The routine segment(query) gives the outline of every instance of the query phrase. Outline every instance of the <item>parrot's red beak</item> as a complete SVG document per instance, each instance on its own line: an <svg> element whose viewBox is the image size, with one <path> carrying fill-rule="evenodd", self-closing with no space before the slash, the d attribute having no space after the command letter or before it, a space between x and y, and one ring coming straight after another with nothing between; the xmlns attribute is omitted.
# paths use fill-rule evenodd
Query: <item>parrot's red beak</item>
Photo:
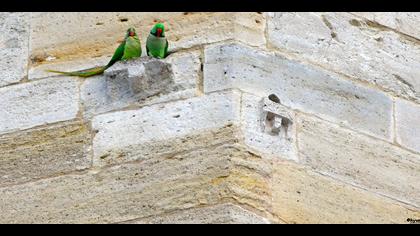
<svg viewBox="0 0 420 236"><path fill-rule="evenodd" d="M158 28L157 31L157 37L161 37L162 31L162 29Z"/></svg>
<svg viewBox="0 0 420 236"><path fill-rule="evenodd" d="M135 33L132 31L130 31L129 34L129 36L135 36Z"/></svg>

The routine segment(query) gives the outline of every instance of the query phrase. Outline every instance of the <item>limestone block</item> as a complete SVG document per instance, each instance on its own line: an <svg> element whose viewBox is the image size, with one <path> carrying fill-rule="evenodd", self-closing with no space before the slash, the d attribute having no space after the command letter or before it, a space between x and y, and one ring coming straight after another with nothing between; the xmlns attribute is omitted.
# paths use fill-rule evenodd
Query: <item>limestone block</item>
<svg viewBox="0 0 420 236"><path fill-rule="evenodd" d="M396 99L395 110L396 126L396 130L397 142L403 146L411 149L417 152L420 152L420 105L415 104L401 99Z"/></svg>
<svg viewBox="0 0 420 236"><path fill-rule="evenodd" d="M152 105L135 110L120 111L97 116L92 121L93 129L97 131L96 135L93 142L94 152L94 165L101 165L130 160L142 159L147 157L169 152L170 153L188 146L189 140L193 137L202 137L197 140L206 140L204 134L209 136L208 142L212 143L234 138L232 134L220 140L214 140L215 136L220 137L219 132L224 132L223 129L230 127L234 128L234 124L239 120L239 103L240 95L235 92L224 92L168 103ZM183 145L179 142L187 142ZM194 144L194 139L190 141Z"/></svg>
<svg viewBox="0 0 420 236"><path fill-rule="evenodd" d="M148 217L204 205L214 205L226 198L227 193L225 181L213 181L224 176L228 176L231 165L229 161L230 156L242 155L237 149L228 145L200 149L190 152L176 154L168 158L157 158L115 166L98 170L46 179L21 185L0 188L0 195L3 199L0 203L0 223L113 223Z"/></svg>
<svg viewBox="0 0 420 236"><path fill-rule="evenodd" d="M26 74L28 62L29 22L29 17L30 13L16 13L2 12L0 15L0 55L3 57L0 61L0 87L19 82L26 77Z"/></svg>
<svg viewBox="0 0 420 236"><path fill-rule="evenodd" d="M79 108L78 82L74 79L66 77L62 78L54 78L0 88L0 134L20 130L31 128L37 126L69 120L76 118Z"/></svg>
<svg viewBox="0 0 420 236"><path fill-rule="evenodd" d="M407 223L407 218L419 219L420 215L420 209L411 207L392 200L358 188L343 183L316 173L299 165L287 162L281 162L277 161L274 165L273 194L273 207L276 215L287 223L353 223L381 223L398 223L402 224Z"/></svg>
<svg viewBox="0 0 420 236"><path fill-rule="evenodd" d="M400 34L380 25L348 13L270 13L268 17L268 41L275 48L320 66L346 75L354 79L380 88L393 94L419 102L420 98L420 62L420 47L418 47L418 41ZM413 26L418 26L418 20Z"/></svg>
<svg viewBox="0 0 420 236"><path fill-rule="evenodd" d="M343 129L337 125L324 122L317 119L304 116L298 119L299 123L298 143L300 155L304 162L320 173L332 176L347 183L356 185L376 193L384 195L420 207L420 187L419 183L420 179L420 156L383 141L371 138L349 130Z"/></svg>
<svg viewBox="0 0 420 236"><path fill-rule="evenodd" d="M80 121L77 120L73 121L60 123L41 128L32 129L25 131L0 136L0 186L15 184L65 173L84 169L90 167L92 159L90 155L90 135L89 128Z"/></svg>
<svg viewBox="0 0 420 236"><path fill-rule="evenodd" d="M209 92L231 88L235 88L263 97L275 94L283 105L309 113L315 114L323 118L384 139L392 140L392 100L382 92L358 85L339 76L311 66L273 54L238 44L233 43L222 45L208 46L205 50L204 83L204 91Z"/></svg>
<svg viewBox="0 0 420 236"><path fill-rule="evenodd" d="M227 178L228 187L230 192L229 196L235 200L235 202L248 207L259 215L275 222L279 222L272 218L272 176L272 158L268 158L248 150L248 148L244 147L240 144L236 144L237 149L242 151L242 155L233 155L231 159L232 165L230 174ZM217 182L223 181L225 179L219 179Z"/></svg>

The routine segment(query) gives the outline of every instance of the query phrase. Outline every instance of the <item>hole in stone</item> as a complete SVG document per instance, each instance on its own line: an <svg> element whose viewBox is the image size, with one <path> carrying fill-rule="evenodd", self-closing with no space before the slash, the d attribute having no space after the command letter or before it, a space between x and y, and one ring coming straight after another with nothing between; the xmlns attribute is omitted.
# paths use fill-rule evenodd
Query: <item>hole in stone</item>
<svg viewBox="0 0 420 236"><path fill-rule="evenodd" d="M275 94L271 94L268 96L269 100L270 100L276 103L280 103L279 104L281 103L279 98Z"/></svg>
<svg viewBox="0 0 420 236"><path fill-rule="evenodd" d="M122 22L127 22L128 20L128 18L120 18L119 21Z"/></svg>
<svg viewBox="0 0 420 236"><path fill-rule="evenodd" d="M174 115L173 118L179 118L181 116L179 115Z"/></svg>

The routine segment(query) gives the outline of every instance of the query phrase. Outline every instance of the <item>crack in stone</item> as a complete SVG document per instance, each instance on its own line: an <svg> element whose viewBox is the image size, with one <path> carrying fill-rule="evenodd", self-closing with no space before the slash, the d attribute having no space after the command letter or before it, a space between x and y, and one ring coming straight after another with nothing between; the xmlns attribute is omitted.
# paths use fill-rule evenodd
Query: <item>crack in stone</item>
<svg viewBox="0 0 420 236"><path fill-rule="evenodd" d="M413 85L406 80L400 76L396 74L393 74L393 75L398 81L407 86L408 86L409 89L414 93L416 93L416 91Z"/></svg>
<svg viewBox="0 0 420 236"><path fill-rule="evenodd" d="M331 23L332 22L329 22L325 16L326 15L321 15L321 18L323 22L331 32L331 34L330 34L332 38L333 39L339 42L339 40L337 38L337 34L334 30L334 28Z"/></svg>

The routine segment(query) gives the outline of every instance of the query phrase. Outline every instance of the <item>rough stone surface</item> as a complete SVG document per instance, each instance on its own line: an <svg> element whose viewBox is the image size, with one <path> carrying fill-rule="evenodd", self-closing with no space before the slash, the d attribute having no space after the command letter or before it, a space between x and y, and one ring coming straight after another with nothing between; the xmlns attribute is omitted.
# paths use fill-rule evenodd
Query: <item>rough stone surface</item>
<svg viewBox="0 0 420 236"><path fill-rule="evenodd" d="M299 123L298 143L300 155L304 162L320 173L332 176L345 182L357 185L375 192L409 203L418 207L420 206L420 166L420 156L407 151L383 141L376 140L322 121L304 116L300 116Z"/></svg>
<svg viewBox="0 0 420 236"><path fill-rule="evenodd" d="M271 222L266 219L238 206L229 203L227 204L222 204L214 206L199 208L195 208L169 214L161 216L153 217L149 219L142 219L134 221L126 222L132 224L266 224Z"/></svg>
<svg viewBox="0 0 420 236"><path fill-rule="evenodd" d="M85 80L81 88L81 97L84 109L84 116L88 118L98 114L131 106L146 105L173 100L182 99L193 97L196 93L199 77L200 60L198 51L190 54L184 53L179 53L171 54L166 60L162 61L148 58L144 58L117 63L106 71L103 76L98 76Z"/></svg>
<svg viewBox="0 0 420 236"><path fill-rule="evenodd" d="M2 12L0 15L0 55L3 57L0 61L0 87L13 83L16 83L25 78L28 63L29 21L29 17L30 13L16 13Z"/></svg>
<svg viewBox="0 0 420 236"><path fill-rule="evenodd" d="M270 13L268 19L268 40L271 45L285 52L289 53L318 65L349 76L354 79L377 86L398 96L408 98L420 102L420 69L420 48L418 42L397 33L348 13Z"/></svg>
<svg viewBox="0 0 420 236"><path fill-rule="evenodd" d="M295 126L292 122L287 129L281 129L278 134L266 133L264 129L267 116L263 109L265 104L263 103L265 98L245 93L242 96L241 119L241 127L244 138L244 143L251 149L260 153L265 156L269 156L294 160L297 160L297 153L295 143L296 130ZM275 107L272 103L269 105ZM294 114L292 119L294 120Z"/></svg>
<svg viewBox="0 0 420 236"><path fill-rule="evenodd" d="M411 149L417 152L420 152L420 105L415 104L401 99L396 99L395 110L396 128L396 132L397 142L403 146Z"/></svg>
<svg viewBox="0 0 420 236"><path fill-rule="evenodd" d="M354 14L365 18L378 23L382 25L387 27L418 39L420 39L420 30L418 24L420 21L420 16L419 12L356 12L352 14Z"/></svg>
<svg viewBox="0 0 420 236"><path fill-rule="evenodd" d="M224 127L233 125L239 118L239 101L240 95L235 92L228 92L224 93L218 93L171 103L153 105L136 110L123 111L106 114L98 116L93 119L93 127L97 132L93 142L94 152L94 164L99 165L116 162L139 159L143 156L156 155L156 151L165 152L168 148L171 150L179 147L170 145L174 142L178 143L187 137L202 133L210 133ZM156 143L160 148L156 149L151 143ZM166 150L161 146L167 146Z"/></svg>
<svg viewBox="0 0 420 236"><path fill-rule="evenodd" d="M253 13L185 13L155 13L151 12L147 13L122 12L114 13L72 13L32 13L31 48L31 57L33 66L44 63L55 63L61 61L68 61L79 58L89 58L107 55L111 56L123 38L126 31L130 26L135 26L142 42L145 42L152 27L158 21L165 23L168 39L170 43L169 51L172 51L230 39L236 39L256 46L265 44L264 32L265 26L265 18L263 14ZM143 55L146 55L145 43L143 43ZM48 62L46 58L57 58Z"/></svg>
<svg viewBox="0 0 420 236"><path fill-rule="evenodd" d="M237 149L242 151L242 155L233 155L231 159L232 165L230 175L226 178L229 184L228 186L230 193L230 197L240 204L248 207L261 216L271 220L274 222L280 222L272 218L272 159L260 155L249 151L246 147L236 144ZM217 183L224 180L223 178L216 181Z"/></svg>
<svg viewBox="0 0 420 236"><path fill-rule="evenodd" d="M414 209L410 207L361 189L350 186L316 173L301 166L287 162L275 162L273 185L273 206L275 214L287 223L382 223L397 223L402 224L407 223L407 218L418 219L420 216L420 208Z"/></svg>
<svg viewBox="0 0 420 236"><path fill-rule="evenodd" d="M231 88L237 88L250 93L264 97L275 94L283 105L317 115L334 122L342 123L349 127L386 139L391 139L392 121L392 100L383 93L361 86L330 73L286 58L237 44L227 44L207 47L205 51L204 82L204 91L208 92Z"/></svg>
<svg viewBox="0 0 420 236"><path fill-rule="evenodd" d="M226 197L227 193L225 181L213 181L229 174L231 164L227 160L230 156L240 155L236 148L225 146L221 146L209 149L202 149L186 153L182 153L168 158L157 158L140 162L130 163L81 174L66 175L34 182L19 186L0 188L0 195L6 204L0 204L0 223L107 223L120 222L160 214L177 210L187 209L205 204L214 205Z"/></svg>
<svg viewBox="0 0 420 236"><path fill-rule="evenodd" d="M74 121L70 122L66 122L41 128L28 130L23 132L13 133L0 136L0 187L6 185L15 184L45 177L61 174L72 171L84 169L90 167L92 159L90 155L90 133L88 127L80 121Z"/></svg>
<svg viewBox="0 0 420 236"><path fill-rule="evenodd" d="M79 111L78 84L77 80L70 78L52 78L39 81L0 88L0 133L5 133L17 130L22 130L41 125L74 119Z"/></svg>

